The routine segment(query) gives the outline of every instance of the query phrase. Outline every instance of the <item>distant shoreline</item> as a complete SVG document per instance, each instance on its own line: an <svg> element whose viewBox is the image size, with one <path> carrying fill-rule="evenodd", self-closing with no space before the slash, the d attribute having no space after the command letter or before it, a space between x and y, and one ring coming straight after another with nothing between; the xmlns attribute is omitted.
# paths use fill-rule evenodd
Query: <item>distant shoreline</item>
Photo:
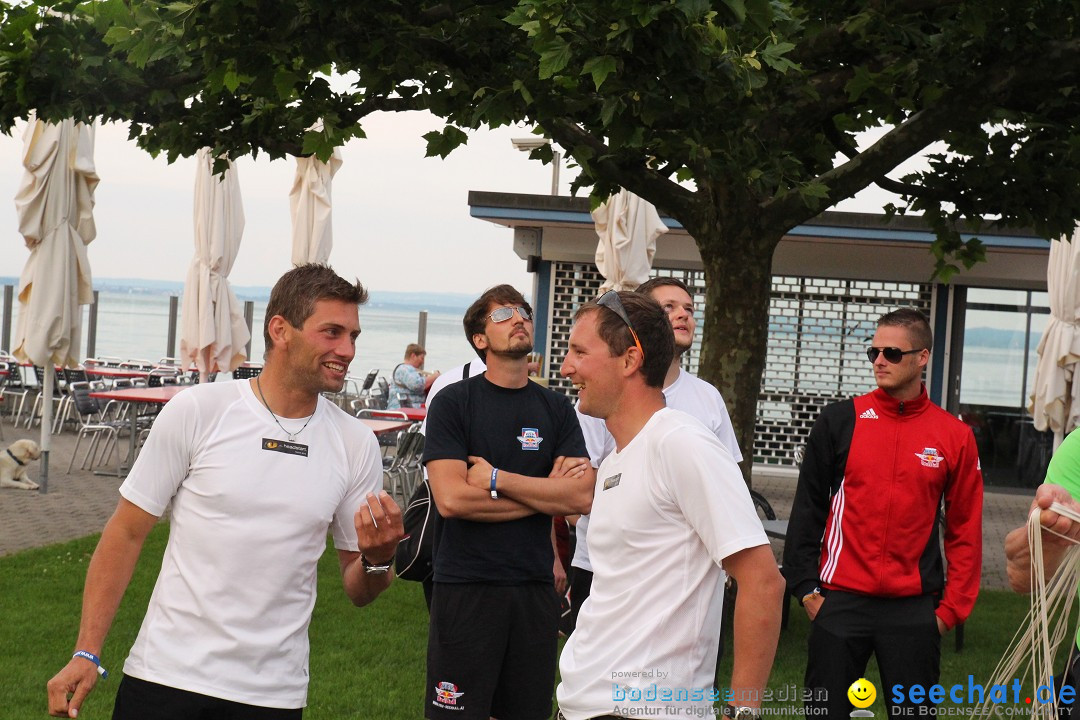
<svg viewBox="0 0 1080 720"><path fill-rule="evenodd" d="M438 293L383 291L369 288L370 298L367 307L415 311L426 310L432 312L463 313L475 298L469 295L457 293ZM162 296L169 295L183 296L183 282L128 278L110 278L94 277L94 289L100 292ZM262 286L231 286L240 301L267 301L271 288ZM19 277L0 277L0 285L18 285Z"/></svg>

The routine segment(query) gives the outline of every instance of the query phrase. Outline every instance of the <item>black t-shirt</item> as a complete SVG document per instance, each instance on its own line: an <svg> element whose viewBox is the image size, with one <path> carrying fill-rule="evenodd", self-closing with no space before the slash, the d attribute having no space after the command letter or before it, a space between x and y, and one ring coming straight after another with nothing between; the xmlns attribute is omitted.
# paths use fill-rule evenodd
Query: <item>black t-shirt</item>
<svg viewBox="0 0 1080 720"><path fill-rule="evenodd" d="M450 459L466 461L469 455L482 457L496 468L533 477L547 477L557 456L587 457L585 442L573 406L567 397L529 381L524 388L510 389L498 387L481 374L446 387L437 396L429 408L423 461ZM454 583L477 582L508 585L553 581L553 554L551 542L551 516L539 513L507 522L482 522L444 517L435 526L434 581Z"/></svg>

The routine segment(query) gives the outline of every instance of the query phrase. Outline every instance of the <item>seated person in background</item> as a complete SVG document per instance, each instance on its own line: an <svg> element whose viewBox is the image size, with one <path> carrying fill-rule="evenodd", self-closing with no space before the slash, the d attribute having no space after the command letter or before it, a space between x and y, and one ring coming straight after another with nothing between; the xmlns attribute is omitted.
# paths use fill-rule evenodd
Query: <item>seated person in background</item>
<svg viewBox="0 0 1080 720"><path fill-rule="evenodd" d="M424 373L422 369L426 355L426 350L418 344L412 343L407 346L404 357L404 361L396 366L393 372L387 409L395 409L403 407L419 407L424 403L427 393L435 379L439 376L439 372L430 373Z"/></svg>

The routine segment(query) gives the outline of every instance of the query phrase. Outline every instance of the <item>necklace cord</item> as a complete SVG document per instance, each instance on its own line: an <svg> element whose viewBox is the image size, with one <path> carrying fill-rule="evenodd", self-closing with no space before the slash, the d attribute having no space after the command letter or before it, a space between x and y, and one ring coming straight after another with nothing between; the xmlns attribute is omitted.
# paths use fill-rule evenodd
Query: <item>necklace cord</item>
<svg viewBox="0 0 1080 720"><path fill-rule="evenodd" d="M302 427L294 433L290 433L287 429L285 429L276 415L270 407L264 396L258 376L256 376L256 383L260 398L264 406L271 415L278 427L286 434L289 442L293 442L298 435L304 431L314 416L315 412L312 413Z"/></svg>

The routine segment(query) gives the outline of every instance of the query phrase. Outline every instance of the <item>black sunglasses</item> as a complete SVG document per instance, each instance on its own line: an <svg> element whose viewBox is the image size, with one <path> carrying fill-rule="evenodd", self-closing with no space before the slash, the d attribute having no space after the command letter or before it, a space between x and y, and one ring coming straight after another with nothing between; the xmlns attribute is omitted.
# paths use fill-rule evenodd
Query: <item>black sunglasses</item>
<svg viewBox="0 0 1080 720"><path fill-rule="evenodd" d="M613 290L609 290L602 295L596 300L596 304L606 308L614 312L623 320L631 334L635 345L641 354L643 359L645 354L638 337L620 299L617 291Z"/></svg>
<svg viewBox="0 0 1080 720"><path fill-rule="evenodd" d="M924 348L915 349L904 351L896 347L887 347L881 348L873 347L869 347L866 351L867 356L871 363L876 362L879 355L883 355L887 362L894 364L900 363L904 356L921 352Z"/></svg>

